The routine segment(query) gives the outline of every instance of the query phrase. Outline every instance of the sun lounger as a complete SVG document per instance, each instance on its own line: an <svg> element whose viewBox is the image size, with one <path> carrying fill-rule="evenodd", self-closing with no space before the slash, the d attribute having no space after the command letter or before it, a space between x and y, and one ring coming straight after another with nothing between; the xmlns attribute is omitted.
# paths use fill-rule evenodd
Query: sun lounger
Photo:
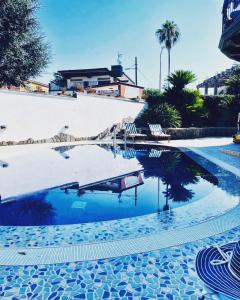
<svg viewBox="0 0 240 300"><path fill-rule="evenodd" d="M151 136L157 139L160 138L168 138L168 141L170 141L171 135L167 134L164 133L162 128L160 124L149 124L149 128L151 133Z"/></svg>
<svg viewBox="0 0 240 300"><path fill-rule="evenodd" d="M145 134L139 133L137 130L135 123L127 123L125 126L125 137L128 138L128 137L133 139L133 142L135 138L140 138L144 139L148 136Z"/></svg>

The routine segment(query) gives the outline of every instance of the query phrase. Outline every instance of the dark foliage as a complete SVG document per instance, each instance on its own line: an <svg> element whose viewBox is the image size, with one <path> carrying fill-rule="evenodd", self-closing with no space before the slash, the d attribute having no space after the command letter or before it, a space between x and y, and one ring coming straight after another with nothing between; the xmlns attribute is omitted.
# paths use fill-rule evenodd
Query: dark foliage
<svg viewBox="0 0 240 300"><path fill-rule="evenodd" d="M42 35L39 30L39 25L36 19L35 13L38 7L38 3L37 0L5 0L0 2L0 85L13 85L18 86L31 77L35 77L41 73L41 72L46 66L49 61L49 48Z"/></svg>
<svg viewBox="0 0 240 300"><path fill-rule="evenodd" d="M181 125L181 117L178 111L171 105L167 103L161 103L153 106L145 110L142 114L136 121L139 126L147 126L149 122L150 123L153 123L151 124L157 123L161 124L162 127L167 128L172 127L170 128L180 127Z"/></svg>
<svg viewBox="0 0 240 300"><path fill-rule="evenodd" d="M203 127L235 127L237 122L237 116L239 111L240 105L240 103L239 98L229 95L224 95L220 96L204 96L204 105L205 113L202 121Z"/></svg>
<svg viewBox="0 0 240 300"><path fill-rule="evenodd" d="M204 169L196 164L184 154L179 152L173 151L163 152L160 158L150 158L147 156L140 155L136 157L140 163L145 170L144 174L146 178L147 177L159 177L166 187L166 191L163 192L166 198L166 201L171 200L177 202L188 201L192 199L194 195L193 191L189 187L190 184L195 184L199 181L200 177L204 178L211 183L215 182L214 176L209 173ZM169 203L166 203L165 207L169 207Z"/></svg>
<svg viewBox="0 0 240 300"><path fill-rule="evenodd" d="M169 75L167 79L167 84L163 93L160 93L159 90L147 89L145 93L145 97L150 107L144 112L140 118L143 124L147 122L151 123L155 122L167 127L179 127L182 125L183 127L196 126L200 126L204 112L204 105L202 97L199 91L188 89L185 87L196 80L195 74L190 71L179 70Z"/></svg>
<svg viewBox="0 0 240 300"><path fill-rule="evenodd" d="M159 104L165 102L165 99L163 93L160 92L159 89L155 89L149 88L144 90L144 98L148 104L149 107L151 107L157 104Z"/></svg>
<svg viewBox="0 0 240 300"><path fill-rule="evenodd" d="M183 89L181 90L169 89L165 91L165 96L166 102L167 102L174 106L179 112L181 116L182 120L182 126L184 127L197 126L201 123L201 119L204 112L204 102L200 93L196 90Z"/></svg>
<svg viewBox="0 0 240 300"><path fill-rule="evenodd" d="M54 73L54 78L51 82L62 88L66 87L67 85L67 81L64 77L63 78L61 74L57 72L58 73Z"/></svg>
<svg viewBox="0 0 240 300"><path fill-rule="evenodd" d="M227 94L237 96L235 97L240 98L240 66L238 66L233 72L233 73L230 77L226 82L227 91Z"/></svg>
<svg viewBox="0 0 240 300"><path fill-rule="evenodd" d="M198 90L187 89L187 85L195 81L196 79L195 75L190 71L186 71L180 70L173 73L168 77L167 84L163 93L160 93L159 90L149 89L145 90L145 97L149 105L149 107L138 120L139 125L145 126L148 123L159 123L165 127L194 127L235 127L237 122L237 117L240 110L240 68L236 68L236 70L226 83L227 91L226 89L227 94L223 94L218 96L202 96Z"/></svg>

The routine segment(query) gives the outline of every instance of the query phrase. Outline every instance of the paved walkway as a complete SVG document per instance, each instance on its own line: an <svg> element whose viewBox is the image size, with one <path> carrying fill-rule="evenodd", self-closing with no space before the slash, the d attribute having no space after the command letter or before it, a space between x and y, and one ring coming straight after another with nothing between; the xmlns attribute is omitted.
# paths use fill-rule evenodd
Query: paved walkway
<svg viewBox="0 0 240 300"><path fill-rule="evenodd" d="M240 152L240 144L235 144L232 142L232 138L202 138L204 139L185 140L171 141L170 145L174 147L188 147L192 149L197 149L203 151L201 152L211 156L212 156L223 162L233 166L234 167L238 169L240 169L240 158L231 156L220 151L222 149ZM168 145L166 142L161 142L161 144Z"/></svg>

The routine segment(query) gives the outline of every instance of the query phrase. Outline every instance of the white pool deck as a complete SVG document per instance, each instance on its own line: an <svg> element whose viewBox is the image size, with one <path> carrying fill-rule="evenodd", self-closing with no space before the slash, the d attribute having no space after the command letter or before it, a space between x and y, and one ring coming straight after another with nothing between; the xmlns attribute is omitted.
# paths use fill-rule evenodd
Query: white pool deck
<svg viewBox="0 0 240 300"><path fill-rule="evenodd" d="M2 159L14 156L20 155L24 153L29 153L37 151L40 149L52 148L55 147L73 145L99 144L112 144L112 141L108 140L101 140L99 141L84 141L74 142L54 143L36 144L20 145L4 146L0 147L0 159ZM232 138L228 138L222 137L224 138L215 137L217 138L203 138L199 139L179 140L165 141L153 142L149 142L150 144L163 145L173 147L183 147L200 148L213 147L217 146L222 147L227 145L232 144ZM240 152L240 145L236 145L237 146ZM122 143L122 141L116 141Z"/></svg>
<svg viewBox="0 0 240 300"><path fill-rule="evenodd" d="M240 225L240 204L236 207L222 215L190 227L173 230L165 231L155 234L151 234L141 237L87 244L82 244L70 246L23 248L0 249L0 265L34 265L59 263L68 262L92 260L122 256L160 249L195 241L221 233L236 227ZM204 157L217 165L240 177L240 171L239 167L222 160L222 156L218 155L218 151L213 155L206 150L209 147L224 147L229 145L233 142L231 138L203 138L205 139L185 140L180 140L168 142L149 143L180 148L186 148ZM91 142L86 141L75 143L42 144L0 147L0 160L5 161L12 157L16 157L44 149L49 148L74 144L99 144L99 141ZM113 143L110 141L101 141L102 144ZM240 150L240 146L236 146L236 150Z"/></svg>

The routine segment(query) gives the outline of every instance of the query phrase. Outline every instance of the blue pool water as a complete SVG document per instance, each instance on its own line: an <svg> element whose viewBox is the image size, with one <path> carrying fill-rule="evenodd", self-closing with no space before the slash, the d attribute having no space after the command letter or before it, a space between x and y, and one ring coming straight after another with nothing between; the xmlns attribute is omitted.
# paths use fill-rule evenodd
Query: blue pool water
<svg viewBox="0 0 240 300"><path fill-rule="evenodd" d="M7 199L0 204L0 225L12 225L16 226L66 224L73 224L126 218L161 212L183 206L207 196L218 188L218 181L216 177L201 167L183 153L177 150L155 147L135 149L131 148L125 149L102 146L77 146L73 147L60 147L51 150L54 155L46 164L40 163L45 171L46 176L50 174L53 178L66 176L65 182L59 181L60 185L54 185L47 188ZM35 172L35 180L38 181L38 174ZM43 179L39 173L39 180ZM76 176L79 180L73 180Z"/></svg>

